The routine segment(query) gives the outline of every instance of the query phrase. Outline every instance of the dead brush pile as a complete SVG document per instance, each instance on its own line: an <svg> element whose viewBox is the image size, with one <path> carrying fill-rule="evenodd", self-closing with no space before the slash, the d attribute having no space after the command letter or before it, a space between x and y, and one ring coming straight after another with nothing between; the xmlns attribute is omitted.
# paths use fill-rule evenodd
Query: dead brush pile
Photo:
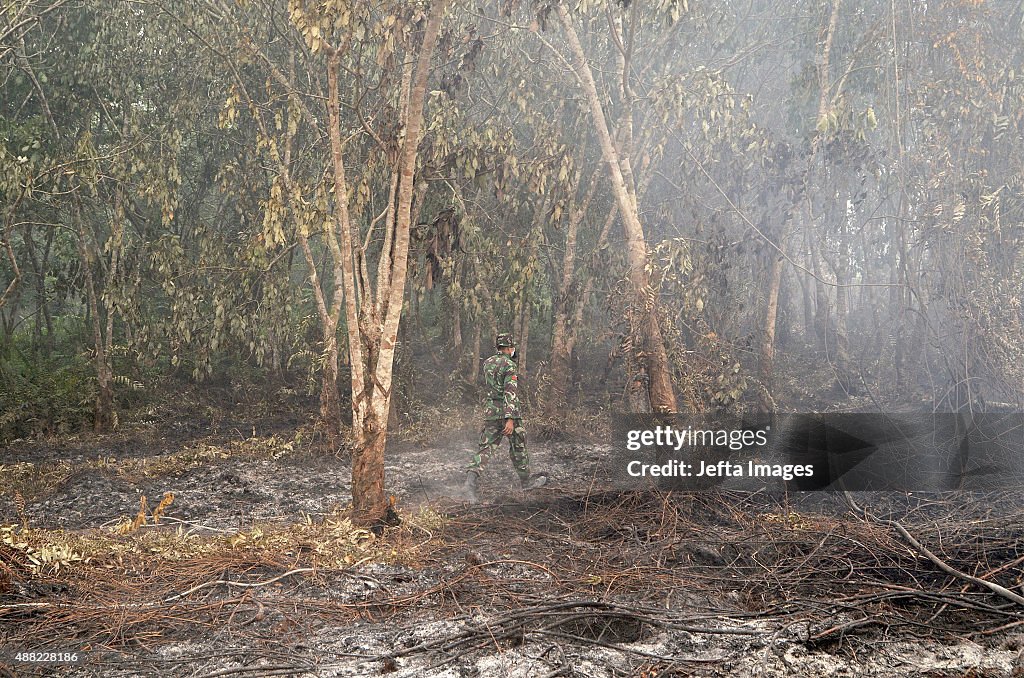
<svg viewBox="0 0 1024 678"><path fill-rule="evenodd" d="M232 623L265 619L274 605L290 605L281 591L302 591L319 602L328 602L330 589L340 582L359 581L358 567L367 563L405 563L416 559L442 521L430 511L419 511L382 537L356 526L341 514L314 521L309 516L297 522L256 525L244 531L225 531L166 518L160 523L139 523L127 531L122 524L112 529L67 532L58 530L22 530L4 525L0 573L20 573L21 587L0 590L0 643L37 645L39 639L58 638L66 645L114 649L181 637L196 628L231 628ZM330 609L344 614L344 605Z"/></svg>
<svg viewBox="0 0 1024 678"><path fill-rule="evenodd" d="M659 632L756 637L767 647L780 635L793 634L808 647L848 646L887 637L960 639L969 628L977 640L1024 624L1020 570L1024 557L1024 505L1017 496L870 497L875 509L853 511L840 494L784 498L760 494L639 492L559 496L549 493L529 502L449 509L446 517L427 509L378 537L338 516L215 534L167 521L123 535L111 531L80 534L7 531L34 564L32 583L0 593L0 641L9 644L50 637L83 647L114 649L146 647L196 634L196 628L235 644L287 637L293 645L318 626L348 624L358 618L389 621L389 629L447 619L450 630L430 640L362 656L368 661L427 655L440 662L542 638L638 653L652 662L687 662L630 646ZM65 558L43 563L39 555L47 548Z"/></svg>
<svg viewBox="0 0 1024 678"><path fill-rule="evenodd" d="M1024 606L1014 601L1021 589L1020 565L1024 560L1024 512L1018 497L953 495L924 498L873 496L876 514L852 513L841 495L809 495L789 500L762 494L634 492L565 497L545 504L497 506L456 518L447 533L465 538L448 544L453 559L461 550L473 565L437 602L451 613L480 606L498 613L474 632L464 631L457 644L439 642L426 649L454 652L487 645L489 637L569 636L606 646L623 633L636 640L660 628L711 634L772 634L795 630L809 648L879 637L960 639L968 627L978 639L1024 624Z"/></svg>

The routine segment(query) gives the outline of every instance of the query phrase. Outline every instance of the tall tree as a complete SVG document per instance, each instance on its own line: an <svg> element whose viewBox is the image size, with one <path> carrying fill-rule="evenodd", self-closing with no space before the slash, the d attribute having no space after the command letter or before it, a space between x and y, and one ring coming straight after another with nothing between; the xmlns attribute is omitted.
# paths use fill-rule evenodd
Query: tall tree
<svg viewBox="0 0 1024 678"><path fill-rule="evenodd" d="M563 4L558 3L555 7L573 59L573 68L589 107L610 184L625 231L628 273L643 342L642 352L647 381L647 389L652 409L656 412L677 412L677 406L666 348L659 324L656 300L649 298L647 291L650 287L647 269L647 246L636 200L636 189L627 158L621 156L614 143L592 72L575 28ZM632 129L632 107L626 107L622 127ZM627 80L629 72L627 68L621 76Z"/></svg>

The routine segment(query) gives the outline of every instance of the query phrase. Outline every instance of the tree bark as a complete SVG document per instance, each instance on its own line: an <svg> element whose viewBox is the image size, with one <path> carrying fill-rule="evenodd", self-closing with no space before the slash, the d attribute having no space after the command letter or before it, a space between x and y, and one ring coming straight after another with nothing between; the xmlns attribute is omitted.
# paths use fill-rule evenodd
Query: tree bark
<svg viewBox="0 0 1024 678"><path fill-rule="evenodd" d="M374 523L382 518L388 507L384 489L384 456L397 335L405 293L417 152L422 134L424 104L429 67L448 0L437 0L431 6L407 101L404 128L406 132L397 170L399 174L390 263L385 275L377 280L377 299L381 309L378 340L367 345L365 370L361 348L358 356L353 353L353 430L355 439L352 472L353 518L361 524ZM344 182L340 137L340 117L338 105L337 64L338 55L333 53L335 68L331 69L329 103L332 145L336 175ZM354 297L347 300L347 316L350 320L349 335L350 347L359 348L358 315ZM352 245L346 209L343 227L343 252L352 255ZM349 255L346 260L346 292L355 288L351 259ZM346 194L336 189L336 199L343 202Z"/></svg>
<svg viewBox="0 0 1024 678"><path fill-rule="evenodd" d="M5 211L4 228L2 242L12 269L12 278L0 296L0 309L2 309L19 284L22 276L18 262L11 241L14 224L14 219L18 207L25 195L25 189L20 189L17 197L8 207Z"/></svg>
<svg viewBox="0 0 1024 678"><path fill-rule="evenodd" d="M473 336L471 357L467 369L466 380L471 384L476 384L479 373L481 350L481 328L482 322L480 318L475 318L473 325Z"/></svg>
<svg viewBox="0 0 1024 678"><path fill-rule="evenodd" d="M814 319L814 311L812 294L811 292L815 281L804 274L798 277L801 288L803 317L804 323L804 334L805 342L809 345L813 345ZM810 248L808 232L810 228L805 225L803 231L805 251L809 252ZM808 258L804 258L804 267L810 269L813 265Z"/></svg>
<svg viewBox="0 0 1024 678"><path fill-rule="evenodd" d="M528 357L529 341L531 317L531 307L528 289L524 293L524 297L522 302L520 318L520 335L518 338L518 347L516 353L516 359L520 378L524 378L528 370L528 365L527 361ZM525 384L520 384L520 397L526 400Z"/></svg>
<svg viewBox="0 0 1024 678"><path fill-rule="evenodd" d="M32 345L32 353L34 357L40 352L47 357L51 356L53 345L53 334L52 317L46 291L46 279L55 228L51 227L47 228L47 239L41 255L37 250L37 245L33 234L34 230L33 225L27 224L23 233L23 239L32 269L34 277L37 309L35 316Z"/></svg>
<svg viewBox="0 0 1024 678"><path fill-rule="evenodd" d="M591 179L586 195L579 205L574 204L569 211L561 276L555 298L552 326L552 337L548 393L545 402L546 409L550 413L565 405L572 377L571 358L575 342L575 327L579 326L578 322L571 328L570 323L570 313L585 302L585 298L574 293L576 266L577 236L579 227L592 199L595 194L599 174L595 172Z"/></svg>
<svg viewBox="0 0 1024 678"><path fill-rule="evenodd" d="M107 358L106 343L103 336L103 322L99 311L100 305L93 272L93 265L97 257L95 251L91 246L81 207L81 199L76 190L72 195L72 213L76 234L77 247L86 284L87 300L91 323L95 366L97 378L97 394L94 413L94 431L105 432L112 430L116 423L112 381L112 371Z"/></svg>
<svg viewBox="0 0 1024 678"><path fill-rule="evenodd" d="M353 239L347 201L348 191L341 136L340 98L338 79L340 57L338 51L331 51L328 60L328 101L329 135L331 143L335 202L335 220L341 242L328 237L336 265L340 266L351 371L351 400L354 444L353 461L353 498L355 506L357 467L362 473L358 476L361 481L365 474L357 462L357 455L368 448L368 440L365 434L365 421L368 411L365 378L364 348L360 330L355 273Z"/></svg>
<svg viewBox="0 0 1024 678"><path fill-rule="evenodd" d="M532 275L525 275L522 287L522 292L515 306L515 325L513 333L518 343L515 357L521 379L528 369L529 341L531 316L530 301L530 293L532 282ZM538 241L542 238L543 224L551 206L551 200L549 196L535 206L533 217L533 231L527 238L529 245L526 255L524 271L529 271L535 264ZM521 382L520 396L525 398L525 391Z"/></svg>
<svg viewBox="0 0 1024 678"><path fill-rule="evenodd" d="M763 389L760 401L760 407L763 412L769 412L772 408L772 400L776 330L779 300L782 276L783 256L789 231L789 222L787 222L779 239L779 247L782 252L774 252L768 272L768 295L762 335L762 341L760 353L760 373Z"/></svg>
<svg viewBox="0 0 1024 678"><path fill-rule="evenodd" d="M570 218L566 239L566 250L563 259L563 275L558 289L553 317L551 357L550 362L550 384L546 401L546 408L550 413L563 406L566 402L571 375L571 346L569 338L569 314L572 302L571 296L572 273L575 257L577 223L574 218ZM576 299L575 303L580 304L580 300Z"/></svg>
<svg viewBox="0 0 1024 678"><path fill-rule="evenodd" d="M848 268L841 260L836 267L836 279L837 283L836 296L835 353L835 371L838 384L847 395L854 395L858 392L853 374L848 342L847 321L849 311L848 294ZM844 254L840 253L840 260L844 259Z"/></svg>
<svg viewBox="0 0 1024 678"><path fill-rule="evenodd" d="M451 340L456 363L461 360L463 340L462 335L461 309L458 302L453 300L452 302L452 309Z"/></svg>

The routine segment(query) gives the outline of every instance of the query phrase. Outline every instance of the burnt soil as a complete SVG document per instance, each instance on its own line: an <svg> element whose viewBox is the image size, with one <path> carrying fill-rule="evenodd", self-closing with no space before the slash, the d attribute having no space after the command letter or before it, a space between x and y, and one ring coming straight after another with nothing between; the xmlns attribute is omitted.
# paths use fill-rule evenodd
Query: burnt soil
<svg viewBox="0 0 1024 678"><path fill-rule="evenodd" d="M429 423L398 426L388 445L387 482L403 524L375 534L347 523L351 465L347 455L325 453L307 419L316 402L300 396L220 393L218 406L190 396L124 417L116 433L13 442L0 456L0 519L11 542L0 549L0 676L601 676L1022 676L1024 607L942 571L878 518L896 518L949 565L1021 592L1020 496L862 496L874 517L856 516L839 495L727 490L670 494L651 489L611 491L607 472L610 447L597 436L570 439L534 434L529 444L534 466L551 476L546 488L521 493L506 458L495 458L481 482L482 505L469 506L459 498L459 485L476 437L471 411L433 413ZM79 551L95 544L87 559L39 565L42 544L63 540ZM128 529L145 495L150 513L167 492L174 496L158 520ZM18 652L78 652L74 663L36 663ZM538 421L534 431L558 432L560 422ZM587 423L561 421L577 432Z"/></svg>

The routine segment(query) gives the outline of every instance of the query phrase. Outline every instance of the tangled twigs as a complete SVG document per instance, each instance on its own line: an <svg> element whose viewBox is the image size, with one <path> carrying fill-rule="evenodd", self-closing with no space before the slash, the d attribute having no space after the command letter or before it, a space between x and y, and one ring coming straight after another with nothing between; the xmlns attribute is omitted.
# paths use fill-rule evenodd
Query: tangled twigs
<svg viewBox="0 0 1024 678"><path fill-rule="evenodd" d="M810 640L816 642L827 638L845 634L849 631L867 626L878 622L872 617L866 617L839 624L834 625L810 637Z"/></svg>
<svg viewBox="0 0 1024 678"><path fill-rule="evenodd" d="M938 557L909 533L904 526L897 521L891 520L887 523L895 528L913 547L917 549L934 564L946 573L964 580L986 588L999 595L1020 605L1024 605L1024 597L1018 595L998 584L966 573L954 568Z"/></svg>
<svg viewBox="0 0 1024 678"><path fill-rule="evenodd" d="M80 565L84 574L45 587L38 579L14 584L11 593L0 596L0 625L12 629L7 638L53 637L115 649L192 638L196 628L209 630L208 641L252 646L272 638L287 650L259 667L249 655L247 666L208 665L244 678L273 666L319 664L303 634L314 628L341 629L358 617L367 622L351 653L332 652L346 661L390 661L402 657L447 663L499 648L503 652L527 642L583 647L690 671L711 654L694 653L694 647L765 648L767 658L782 642L812 645L871 641L878 632L958 642L967 626L980 635L1018 628L1024 617L1018 600L993 597L990 585L977 590L977 579L1019 594L1012 582L1023 556L1024 504L1015 496L874 497L874 513L896 519L912 539L885 520L851 518L839 495L820 494L782 498L763 493L637 491L561 495L453 512L425 543L420 537L377 543L377 554L401 555L401 561L362 566L370 554L350 563L322 560L312 536L332 537L326 528L295 545L223 549L175 560L152 558L144 553L124 562L103 561Z"/></svg>
<svg viewBox="0 0 1024 678"><path fill-rule="evenodd" d="M919 541L897 520L888 519L881 522L892 527L913 547L945 573L983 587L1004 598L1020 605L1024 605L1024 597L1021 596L998 584L966 573L953 567L936 555ZM847 502L866 519L871 515L858 505L848 491L844 491Z"/></svg>
<svg viewBox="0 0 1024 678"><path fill-rule="evenodd" d="M379 661L425 653L457 654L479 646L488 645L507 640L521 642L529 635L533 634L588 644L661 660L671 659L622 645L621 641L627 640L631 642L639 639L645 627L688 633L749 636L756 636L762 633L759 629L729 626L695 625L692 618L675 615L663 609L612 603L603 601L583 600L554 602L526 607L480 623L470 624L455 634L428 641L378 657ZM703 662L704 660L688 660L687 662Z"/></svg>

